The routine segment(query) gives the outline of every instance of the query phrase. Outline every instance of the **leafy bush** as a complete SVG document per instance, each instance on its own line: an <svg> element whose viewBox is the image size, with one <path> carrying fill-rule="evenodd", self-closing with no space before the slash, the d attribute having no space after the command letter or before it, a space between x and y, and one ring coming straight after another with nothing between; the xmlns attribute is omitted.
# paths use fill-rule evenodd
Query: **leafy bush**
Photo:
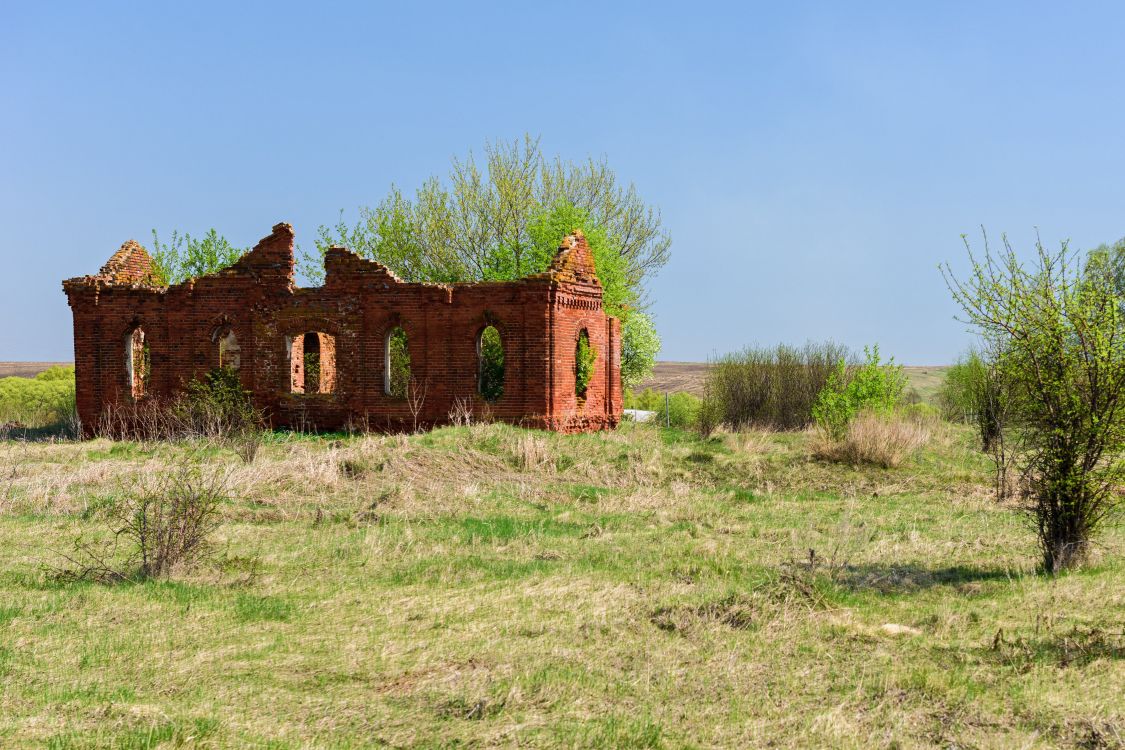
<svg viewBox="0 0 1125 750"><path fill-rule="evenodd" d="M812 410L817 425L833 440L840 441L847 437L849 425L858 413L865 410L884 415L888 414L899 404L906 385L906 378L902 366L896 366L892 357L886 364L881 362L879 349L876 345L865 349L866 362L855 368L849 368L844 360L840 359L835 370L818 396Z"/></svg>
<svg viewBox="0 0 1125 750"><path fill-rule="evenodd" d="M818 343L810 342L799 348L782 344L772 348L747 348L739 352L726 355L714 361L708 372L705 386L710 417L734 429L761 427L786 430L801 429L813 423L812 407L839 362L848 359L847 348L830 342Z"/></svg>
<svg viewBox="0 0 1125 750"><path fill-rule="evenodd" d="M320 393L321 356L319 351L307 351L303 354L304 372L304 385L305 393Z"/></svg>
<svg viewBox="0 0 1125 750"><path fill-rule="evenodd" d="M964 310L966 320L979 331L990 353L990 365L1008 409L999 426L1001 450L995 454L1012 460L1020 472L1029 514L1034 520L1045 570L1054 573L1077 565L1087 557L1096 530L1121 507L1121 487L1125 477L1125 340L1122 334L1122 298L1117 271L1099 252L1082 261L1063 244L1058 252L1049 252L1038 242L1035 264L1024 263L1005 239L1003 250L992 252L985 237L985 257L978 261L969 250L972 267L966 280L957 280L946 266L946 278L954 298Z"/></svg>
<svg viewBox="0 0 1125 750"><path fill-rule="evenodd" d="M696 427L700 412L702 400L698 397L686 392L678 392L668 394L666 407L665 393L647 389L641 392L625 391L625 408L656 412L652 420L661 426L667 425L679 429L691 429Z"/></svg>
<svg viewBox="0 0 1125 750"><path fill-rule="evenodd" d="M984 379L986 367L979 353L973 350L947 369L937 393L937 400L944 418L952 422L971 423L975 420L977 405L976 393L980 382Z"/></svg>
<svg viewBox="0 0 1125 750"><path fill-rule="evenodd" d="M252 404L250 393L242 387L238 372L225 366L213 369L201 378L193 380L188 384L184 395L173 403L172 411L179 420L183 432L189 435L208 436L232 436L259 429L262 421Z"/></svg>
<svg viewBox="0 0 1125 750"><path fill-rule="evenodd" d="M75 384L73 367L54 366L32 378L10 377L0 379L0 423L14 423L27 427L44 427L65 424L75 420Z"/></svg>
<svg viewBox="0 0 1125 750"><path fill-rule="evenodd" d="M34 379L43 382L68 381L73 382L75 377L75 371L73 366L68 366L54 365L35 375Z"/></svg>
<svg viewBox="0 0 1125 750"><path fill-rule="evenodd" d="M97 434L114 440L169 440L189 438L216 438L227 443L249 463L253 460L262 439L264 416L253 405L250 392L242 388L238 372L229 367L218 367L186 384L183 392L170 399L151 398L135 404L117 404L107 408L100 417L96 430Z"/></svg>

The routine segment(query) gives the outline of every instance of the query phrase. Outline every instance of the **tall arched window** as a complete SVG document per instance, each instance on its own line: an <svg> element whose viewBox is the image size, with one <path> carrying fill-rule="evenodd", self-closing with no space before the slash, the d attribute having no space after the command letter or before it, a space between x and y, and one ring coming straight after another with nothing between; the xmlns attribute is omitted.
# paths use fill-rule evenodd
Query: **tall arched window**
<svg viewBox="0 0 1125 750"><path fill-rule="evenodd" d="M597 356L596 351L590 343L587 329L582 329L579 333L576 344L575 357L575 393L580 403L584 403L590 381L592 380Z"/></svg>
<svg viewBox="0 0 1125 750"><path fill-rule="evenodd" d="M131 397L137 400L147 394L151 375L151 359L150 348L143 327L137 326L128 333L125 338L125 353L126 381Z"/></svg>
<svg viewBox="0 0 1125 750"><path fill-rule="evenodd" d="M397 399L405 399L411 377L411 365L407 335L402 327L396 327L388 333L385 342L385 357L384 390L387 395Z"/></svg>
<svg viewBox="0 0 1125 750"><path fill-rule="evenodd" d="M495 402L503 396L505 374L504 351L499 331L494 326L490 325L483 329L477 339L478 371L478 391L487 402Z"/></svg>

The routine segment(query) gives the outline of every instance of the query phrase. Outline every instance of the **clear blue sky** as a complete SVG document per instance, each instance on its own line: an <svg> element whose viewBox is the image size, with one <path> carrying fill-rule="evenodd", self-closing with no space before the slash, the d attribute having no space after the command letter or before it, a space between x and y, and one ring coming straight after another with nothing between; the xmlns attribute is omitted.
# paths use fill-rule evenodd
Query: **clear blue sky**
<svg viewBox="0 0 1125 750"><path fill-rule="evenodd" d="M946 258L964 267L960 234L985 226L1027 248L1037 226L1046 242L1087 247L1125 235L1125 6L1118 3L703 3L602 5L464 4L179 3L5 3L0 17L0 304L0 360L71 358L71 318L59 280L94 271L130 236L147 244L152 228L200 233L213 225L237 244L252 244L280 220L294 224L300 242L311 243L317 225L380 199L393 181L409 189L488 140L539 134L545 151L576 159L601 155L662 214L674 241L671 261L650 287L666 359L697 360L747 344L831 338L855 347L875 341L904 363L950 362L968 341L935 266Z"/></svg>

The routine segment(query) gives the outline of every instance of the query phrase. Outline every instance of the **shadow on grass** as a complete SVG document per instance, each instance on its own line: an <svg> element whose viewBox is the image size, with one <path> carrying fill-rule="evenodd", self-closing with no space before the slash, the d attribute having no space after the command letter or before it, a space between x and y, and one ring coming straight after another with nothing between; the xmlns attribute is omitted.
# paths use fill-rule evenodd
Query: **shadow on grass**
<svg viewBox="0 0 1125 750"><path fill-rule="evenodd" d="M932 568L916 564L865 564L861 565L846 565L831 577L837 586L852 592L875 592L883 594L904 594L944 586L957 587L962 593L975 594L980 584L993 581L1011 581L1033 573L1009 569L991 569L960 565Z"/></svg>
<svg viewBox="0 0 1125 750"><path fill-rule="evenodd" d="M71 442L78 439L76 428L72 425L66 424L58 424L41 427L29 427L17 424L5 424L0 426L0 441L44 443Z"/></svg>
<svg viewBox="0 0 1125 750"><path fill-rule="evenodd" d="M1097 660L1125 660L1125 636L1111 625L1104 628L1073 625L1068 631L1050 627L1036 628L1034 634L1007 633L1002 629L997 631L990 646L983 647L980 651L994 660L1022 672L1029 670L1035 664L1045 664L1063 668L1072 667L1083 667Z"/></svg>

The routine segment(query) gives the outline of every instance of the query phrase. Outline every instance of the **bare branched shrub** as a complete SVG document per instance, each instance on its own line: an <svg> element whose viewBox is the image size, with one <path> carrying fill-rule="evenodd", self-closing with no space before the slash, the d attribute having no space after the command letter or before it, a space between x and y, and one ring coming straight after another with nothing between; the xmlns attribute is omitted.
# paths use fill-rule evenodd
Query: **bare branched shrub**
<svg viewBox="0 0 1125 750"><path fill-rule="evenodd" d="M263 435L262 431L252 430L243 432L231 437L229 441L237 455L242 459L245 464L252 464L256 458L263 442Z"/></svg>
<svg viewBox="0 0 1125 750"><path fill-rule="evenodd" d="M895 468L911 457L929 442L932 430L925 420L896 415L882 415L870 412L862 412L852 420L843 439L836 441L823 434L819 435L813 450L819 457L854 464L871 464L887 468Z"/></svg>
<svg viewBox="0 0 1125 750"><path fill-rule="evenodd" d="M810 342L799 348L782 344L772 348L751 348L719 358L708 371L707 390L716 412L712 418L733 429L741 429L748 426L787 430L803 429L813 423L812 406L841 360L850 361L850 354L846 347L830 342L818 343Z"/></svg>
<svg viewBox="0 0 1125 750"><path fill-rule="evenodd" d="M473 423L473 409L471 400L463 397L456 397L447 415L451 424L455 426L467 426Z"/></svg>
<svg viewBox="0 0 1125 750"><path fill-rule="evenodd" d="M428 379L419 381L411 375L406 385L406 392L405 394L407 405L411 413L413 421L413 430L417 433L419 424L419 417L424 407L428 389Z"/></svg>
<svg viewBox="0 0 1125 750"><path fill-rule="evenodd" d="M210 538L221 522L221 504L228 495L228 476L222 473L206 472L197 464L185 464L149 482L122 492L105 510L105 520L113 535L108 543L91 542L81 538L76 540L73 552L63 557L76 567L59 572L63 578L94 580L125 580L164 577L179 567L199 562L212 552Z"/></svg>
<svg viewBox="0 0 1125 750"><path fill-rule="evenodd" d="M723 409L722 404L714 393L715 386L709 379L704 386L704 391L696 418L696 429L701 438L708 438L721 425L723 417Z"/></svg>

